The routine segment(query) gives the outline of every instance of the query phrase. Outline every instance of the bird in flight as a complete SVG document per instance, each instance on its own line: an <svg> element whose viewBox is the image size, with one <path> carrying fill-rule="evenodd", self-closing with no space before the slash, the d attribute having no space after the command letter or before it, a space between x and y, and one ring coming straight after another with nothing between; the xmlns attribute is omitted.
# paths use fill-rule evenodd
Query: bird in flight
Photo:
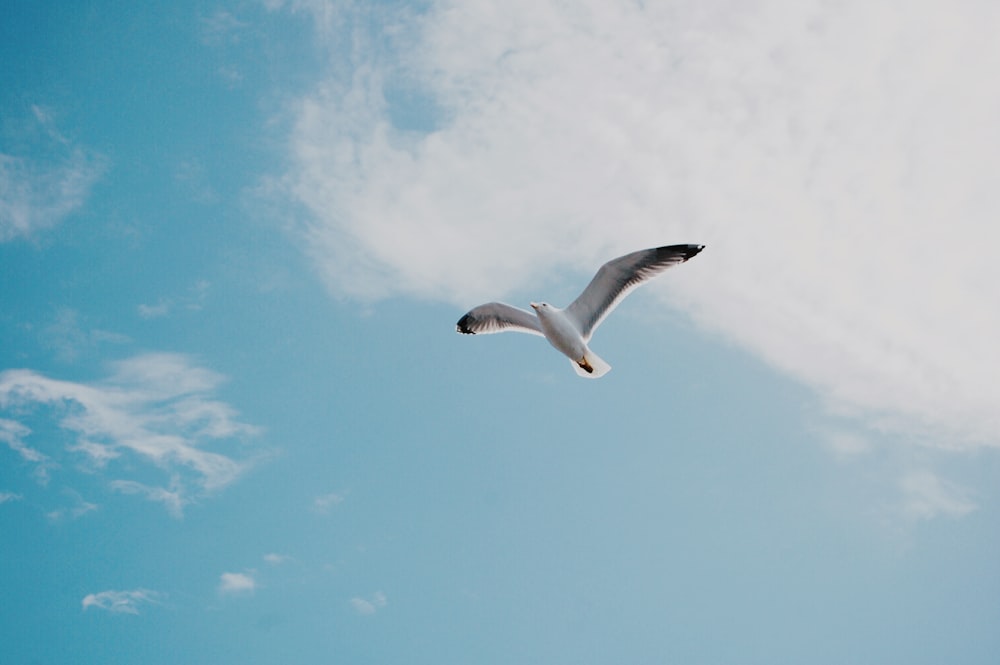
<svg viewBox="0 0 1000 665"><path fill-rule="evenodd" d="M457 322L457 332L465 334L489 334L507 331L515 331L544 336L552 346L568 357L578 375L589 378L598 378L610 371L611 366L590 350L588 343L597 327L630 292L644 282L671 267L686 261L699 253L705 245L679 244L637 251L612 260L604 264L581 294L568 307L561 309L546 302L530 302L534 313L500 302L487 303L472 309Z"/></svg>

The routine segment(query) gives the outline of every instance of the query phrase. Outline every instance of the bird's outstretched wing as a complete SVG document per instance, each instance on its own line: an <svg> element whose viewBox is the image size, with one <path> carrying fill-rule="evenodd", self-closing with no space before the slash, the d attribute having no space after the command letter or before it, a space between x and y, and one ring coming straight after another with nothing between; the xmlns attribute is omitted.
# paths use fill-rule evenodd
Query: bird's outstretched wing
<svg viewBox="0 0 1000 665"><path fill-rule="evenodd" d="M536 316L528 311L503 303L493 302L474 307L457 322L457 332L467 334L489 334L510 331L524 332L544 336Z"/></svg>
<svg viewBox="0 0 1000 665"><path fill-rule="evenodd" d="M704 245L685 244L667 246L634 252L612 260L603 265L586 288L576 300L566 308L567 315L574 321L586 342L606 316L635 288L643 282L669 268L693 257L703 249Z"/></svg>

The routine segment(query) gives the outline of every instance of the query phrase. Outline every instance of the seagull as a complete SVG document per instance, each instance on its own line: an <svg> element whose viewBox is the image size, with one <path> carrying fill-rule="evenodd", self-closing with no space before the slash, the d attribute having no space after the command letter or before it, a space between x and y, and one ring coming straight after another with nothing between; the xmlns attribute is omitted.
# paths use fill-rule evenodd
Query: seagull
<svg viewBox="0 0 1000 665"><path fill-rule="evenodd" d="M701 252L705 245L679 244L637 251L612 260L604 264L581 294L564 310L545 302L530 302L533 313L505 303L491 302L473 308L457 322L457 332L465 334L488 334L510 331L524 332L545 337L553 347L568 357L578 375L588 378L598 378L610 371L611 366L589 349L588 343L597 327L630 292L644 282L671 267L684 262Z"/></svg>

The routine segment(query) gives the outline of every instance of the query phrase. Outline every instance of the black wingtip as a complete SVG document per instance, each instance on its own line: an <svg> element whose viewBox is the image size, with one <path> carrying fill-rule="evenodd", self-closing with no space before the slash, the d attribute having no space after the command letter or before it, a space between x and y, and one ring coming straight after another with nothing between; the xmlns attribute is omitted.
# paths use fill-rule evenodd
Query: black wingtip
<svg viewBox="0 0 1000 665"><path fill-rule="evenodd" d="M682 261L686 261L700 253L706 246L702 244L681 244L677 245L664 246L657 248L657 254L666 258L670 256L676 257L679 253Z"/></svg>
<svg viewBox="0 0 1000 665"><path fill-rule="evenodd" d="M676 246L676 249L680 251L682 255L682 261L686 261L692 258L698 254L704 249L705 245L699 244L689 244L685 245Z"/></svg>
<svg viewBox="0 0 1000 665"><path fill-rule="evenodd" d="M469 326L471 318L467 313L457 322L456 327L456 332L463 334L476 334Z"/></svg>

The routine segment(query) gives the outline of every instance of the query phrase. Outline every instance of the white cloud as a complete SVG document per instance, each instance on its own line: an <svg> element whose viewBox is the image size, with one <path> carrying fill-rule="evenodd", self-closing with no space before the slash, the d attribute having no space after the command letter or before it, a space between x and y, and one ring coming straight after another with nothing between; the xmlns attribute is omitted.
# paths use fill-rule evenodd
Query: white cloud
<svg viewBox="0 0 1000 665"><path fill-rule="evenodd" d="M23 440L32 433L29 428L15 421L0 418L0 442L5 444L23 460L34 465L32 473L35 478L40 484L45 485L49 482L51 469L57 466L47 455L27 445Z"/></svg>
<svg viewBox="0 0 1000 665"><path fill-rule="evenodd" d="M145 604L159 604L162 594L145 589L136 589L128 591L121 591L109 590L85 596L82 601L83 610L93 607L106 610L113 613L139 614L139 606Z"/></svg>
<svg viewBox="0 0 1000 665"><path fill-rule="evenodd" d="M49 407L61 428L79 438L67 449L81 455L97 469L121 462L122 470L131 470L137 460L152 463L170 476L170 489L150 487L130 479L116 479L111 487L126 494L139 494L163 503L175 515L195 497L218 490L233 482L246 468L248 463L209 448L258 433L256 428L241 422L233 407L212 397L224 379L220 375L193 364L188 357L170 354L146 354L115 363L110 378L88 384L54 379L26 369L0 372L0 408L26 417L30 407ZM19 422L0 419L0 438L23 456L30 454L42 463L45 456L19 441L27 435L27 428Z"/></svg>
<svg viewBox="0 0 1000 665"><path fill-rule="evenodd" d="M39 451L32 448L24 443L23 439L30 434L30 429L15 421L0 418L0 442L4 443L24 460L30 462L41 463L47 461L48 457Z"/></svg>
<svg viewBox="0 0 1000 665"><path fill-rule="evenodd" d="M93 503L84 501L78 505L68 509L68 514L75 518L80 517L90 512L97 510L99 506Z"/></svg>
<svg viewBox="0 0 1000 665"><path fill-rule="evenodd" d="M239 42L240 34L249 26L246 22L241 20L230 12L223 10L216 10L213 14L201 18L202 38L203 42L210 45L218 45Z"/></svg>
<svg viewBox="0 0 1000 665"><path fill-rule="evenodd" d="M32 155L17 155L0 152L0 243L20 237L30 237L39 231L52 227L81 206L106 168L106 160L101 156L71 142L59 133L55 126L51 112L41 107L32 107L34 120L19 139L30 145Z"/></svg>
<svg viewBox="0 0 1000 665"><path fill-rule="evenodd" d="M276 566L286 562L292 558L287 555L280 554L276 553L268 553L263 556L264 561L272 565Z"/></svg>
<svg viewBox="0 0 1000 665"><path fill-rule="evenodd" d="M164 317L168 315L171 309L172 305L171 301L161 299L157 304L153 305L140 304L137 309L139 316L144 319L151 319Z"/></svg>
<svg viewBox="0 0 1000 665"><path fill-rule="evenodd" d="M866 439L853 432L841 431L830 431L823 434L826 440L826 443L830 450L838 457L842 459L856 458L867 453L871 452L871 445Z"/></svg>
<svg viewBox="0 0 1000 665"><path fill-rule="evenodd" d="M570 4L532 0L453 2L441 0L401 32L400 23L385 19L380 35L354 34L351 76L330 76L299 102L285 190L308 211L300 236L331 291L369 299L401 294L452 302L458 311L489 298L571 297L602 261L635 248L678 242L707 243L702 256L646 289L688 312L706 330L717 331L817 390L842 414L864 417L873 428L901 432L922 445L956 449L1000 445L999 310L996 305L1000 268L992 253L1000 243L1000 195L995 166L1000 149L1000 51L995 46L1000 6L929 3L791 1L656 3L596 0ZM438 109L436 130L424 133L400 129L393 94L402 85L418 90ZM334 3L283 3L312 13L326 31ZM545 294L525 289L548 283Z"/></svg>
<svg viewBox="0 0 1000 665"><path fill-rule="evenodd" d="M67 362L74 362L84 351L95 349L101 344L111 343L116 344L128 343L129 338L123 335L104 330L88 328L81 323L79 313L71 308L61 308L56 313L52 322L42 329L40 337L42 344L54 350L60 359Z"/></svg>
<svg viewBox="0 0 1000 665"><path fill-rule="evenodd" d="M344 498L344 493L331 492L331 493L326 494L315 497L313 501L313 507L316 512L326 514L334 507L343 502Z"/></svg>
<svg viewBox="0 0 1000 665"><path fill-rule="evenodd" d="M83 468L90 470L96 470L105 468L110 461L121 457L121 452L111 445L98 443L84 439L80 439L74 444L67 446L67 450L71 452L78 452L83 454L84 460Z"/></svg>
<svg viewBox="0 0 1000 665"><path fill-rule="evenodd" d="M0 491L0 504L15 501L19 501L23 499L22 495L6 491Z"/></svg>
<svg viewBox="0 0 1000 665"><path fill-rule="evenodd" d="M359 597L350 598L350 602L355 611L363 615L371 615L387 605L387 598L383 592L377 590L370 599L366 599Z"/></svg>
<svg viewBox="0 0 1000 665"><path fill-rule="evenodd" d="M111 488L124 494L144 496L149 501L162 503L170 515L178 519L182 517L184 507L192 501L183 496L180 488L180 484L175 477L171 484L171 489L160 487L151 487L135 481L125 480L115 480L110 483Z"/></svg>
<svg viewBox="0 0 1000 665"><path fill-rule="evenodd" d="M65 519L77 519L91 512L95 511L100 507L96 504L84 501L68 508L61 508L47 512L45 517L54 522L59 522Z"/></svg>
<svg viewBox="0 0 1000 665"><path fill-rule="evenodd" d="M203 162L197 159L191 159L180 162L175 169L175 180L184 186L192 200L202 204L212 204L217 202L220 197L211 183L208 171Z"/></svg>
<svg viewBox="0 0 1000 665"><path fill-rule="evenodd" d="M349 9L352 3L334 2L327 0L262 0L266 11L286 11L297 14L304 14L311 17L324 40L334 37L338 34L338 29L343 27L345 21L349 16Z"/></svg>
<svg viewBox="0 0 1000 665"><path fill-rule="evenodd" d="M67 519L75 520L99 509L99 506L95 503L85 500L79 492L71 488L64 488L62 494L69 499L71 505L61 507L50 511L46 513L46 517L53 522L60 522Z"/></svg>
<svg viewBox="0 0 1000 665"><path fill-rule="evenodd" d="M256 580L249 573L234 573L226 572L221 574L218 590L223 594L241 594L252 593L256 587Z"/></svg>
<svg viewBox="0 0 1000 665"><path fill-rule="evenodd" d="M211 282L204 280L199 280L188 291L185 295L174 298L160 298L155 305L141 304L136 308L140 317L147 320L165 317L172 313L175 308L181 308L191 311L199 311L203 308Z"/></svg>
<svg viewBox="0 0 1000 665"><path fill-rule="evenodd" d="M954 484L941 479L931 471L921 470L908 473L900 479L899 486L903 496L901 509L904 517L911 520L928 520L938 516L960 517L977 509L977 505L969 496L968 491Z"/></svg>

